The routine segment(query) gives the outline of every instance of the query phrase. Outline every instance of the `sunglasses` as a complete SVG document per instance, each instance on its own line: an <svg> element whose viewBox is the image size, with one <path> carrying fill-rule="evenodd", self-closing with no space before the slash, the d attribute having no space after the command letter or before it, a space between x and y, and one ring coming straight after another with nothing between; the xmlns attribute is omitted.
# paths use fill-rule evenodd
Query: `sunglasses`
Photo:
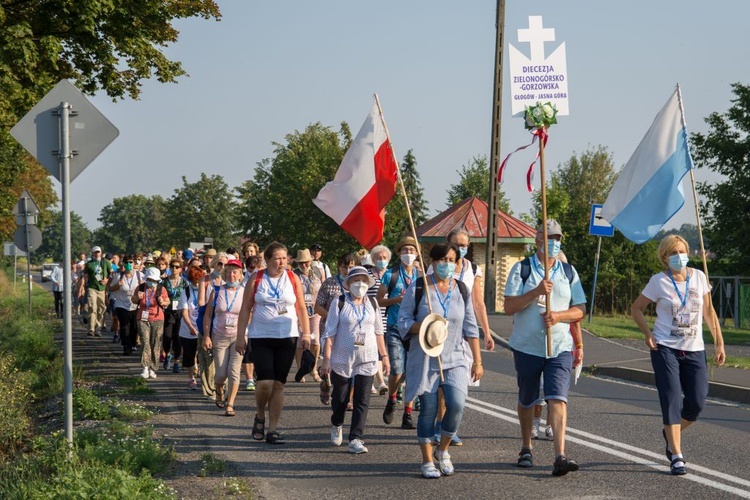
<svg viewBox="0 0 750 500"><path fill-rule="evenodd" d="M220 262L219 262L214 266L217 267L224 267L225 264Z"/></svg>
<svg viewBox="0 0 750 500"><path fill-rule="evenodd" d="M169 267L171 267L171 269L179 269L182 267L178 265L173 265Z"/></svg>

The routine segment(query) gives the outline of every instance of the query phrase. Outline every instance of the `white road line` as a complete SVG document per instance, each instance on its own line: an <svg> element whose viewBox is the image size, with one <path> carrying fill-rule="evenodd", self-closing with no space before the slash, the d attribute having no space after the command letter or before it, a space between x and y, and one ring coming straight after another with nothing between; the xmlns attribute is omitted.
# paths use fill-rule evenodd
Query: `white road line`
<svg viewBox="0 0 750 500"><path fill-rule="evenodd" d="M567 427L567 441L582 445L593 449L664 472L668 468L663 464L665 460L660 454L583 431ZM691 463L687 467L689 467L690 473L685 478L701 484L746 498L750 499L750 491L711 480L694 474L696 472L715 477L722 480L750 488L750 481ZM499 406L471 397L467 397L467 407L483 413L518 425L516 410ZM611 448L616 447L652 458L657 459L662 463L658 463L635 455Z"/></svg>

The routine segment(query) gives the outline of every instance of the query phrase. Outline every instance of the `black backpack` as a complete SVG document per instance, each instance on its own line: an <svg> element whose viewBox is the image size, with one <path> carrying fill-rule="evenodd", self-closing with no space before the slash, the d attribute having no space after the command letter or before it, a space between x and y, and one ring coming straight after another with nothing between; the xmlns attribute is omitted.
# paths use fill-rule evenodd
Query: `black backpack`
<svg viewBox="0 0 750 500"><path fill-rule="evenodd" d="M520 273L523 285L524 283L524 286L531 272L530 258L527 257L521 261L521 268ZM567 263L561 261L565 276L566 276L569 284L571 284L573 280L573 269L571 265Z"/></svg>
<svg viewBox="0 0 750 500"><path fill-rule="evenodd" d="M163 288L163 286L161 282L159 282L156 287L156 292L155 296L157 299L157 305L162 309L164 309L158 301L158 298L161 297L161 292ZM146 284L145 283L141 283L138 287L138 291L144 292L146 288Z"/></svg>

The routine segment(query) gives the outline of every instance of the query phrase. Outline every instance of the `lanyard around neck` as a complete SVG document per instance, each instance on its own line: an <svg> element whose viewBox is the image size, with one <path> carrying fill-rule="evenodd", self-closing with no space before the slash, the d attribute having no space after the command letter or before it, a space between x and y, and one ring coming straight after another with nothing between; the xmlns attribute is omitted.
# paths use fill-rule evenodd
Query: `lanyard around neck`
<svg viewBox="0 0 750 500"><path fill-rule="evenodd" d="M686 284L684 297L680 292L672 274L670 269L667 269L668 274L672 283L678 298L681 303L680 309L683 309L685 307L687 299L689 293L690 273L686 271L687 276L685 282Z"/></svg>
<svg viewBox="0 0 750 500"><path fill-rule="evenodd" d="M440 305L443 310L443 317L447 318L448 314L448 310L450 306L450 302L452 294L453 287L452 286L452 277L448 285L448 292L444 297L439 290L435 279L433 274L430 275L435 288L436 293Z"/></svg>

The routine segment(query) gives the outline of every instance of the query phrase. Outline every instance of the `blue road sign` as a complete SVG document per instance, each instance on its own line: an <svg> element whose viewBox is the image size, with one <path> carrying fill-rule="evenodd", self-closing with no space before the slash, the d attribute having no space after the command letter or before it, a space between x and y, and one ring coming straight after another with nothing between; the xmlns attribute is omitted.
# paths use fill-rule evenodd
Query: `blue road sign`
<svg viewBox="0 0 750 500"><path fill-rule="evenodd" d="M589 235L595 236L612 237L614 234L614 227L600 215L601 210L603 206L602 204L593 204L592 207L589 231Z"/></svg>

